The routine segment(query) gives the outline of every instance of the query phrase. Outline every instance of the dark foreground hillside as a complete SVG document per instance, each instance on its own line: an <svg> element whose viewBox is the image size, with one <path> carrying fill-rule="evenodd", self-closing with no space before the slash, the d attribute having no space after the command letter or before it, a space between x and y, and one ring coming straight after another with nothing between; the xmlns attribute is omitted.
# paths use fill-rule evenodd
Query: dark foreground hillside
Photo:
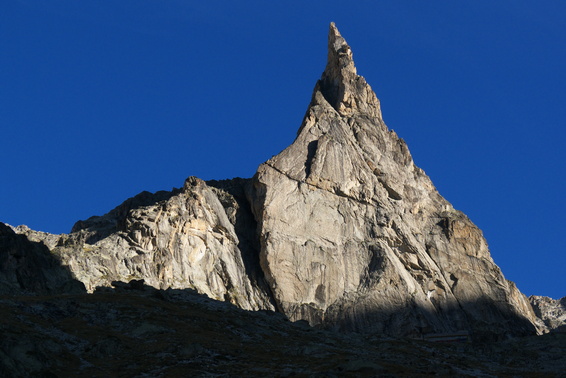
<svg viewBox="0 0 566 378"><path fill-rule="evenodd" d="M370 335L344 334L309 327L305 322L291 323L280 314L265 311L247 312L226 303L211 300L190 290L157 290L135 281L129 284L115 283L115 289L104 288L92 294L41 296L0 297L0 377L37 376L50 377L161 377L196 376L384 376L535 376L544 377L563 376L566 369L566 335L558 333L514 339L495 343L464 343L442 344L417 340L385 338Z"/></svg>

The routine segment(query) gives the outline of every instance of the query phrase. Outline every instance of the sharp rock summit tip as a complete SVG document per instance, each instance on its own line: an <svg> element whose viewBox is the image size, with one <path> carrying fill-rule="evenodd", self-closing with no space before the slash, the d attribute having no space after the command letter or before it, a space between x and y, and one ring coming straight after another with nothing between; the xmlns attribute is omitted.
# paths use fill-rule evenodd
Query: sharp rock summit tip
<svg viewBox="0 0 566 378"><path fill-rule="evenodd" d="M380 105L373 91L362 76L357 75L357 71L354 63L352 50L340 33L334 23L331 22L328 37L328 55L327 64L325 69L315 91L315 101L317 89L327 102L339 113L347 116L357 112L363 113L371 116L381 118Z"/></svg>

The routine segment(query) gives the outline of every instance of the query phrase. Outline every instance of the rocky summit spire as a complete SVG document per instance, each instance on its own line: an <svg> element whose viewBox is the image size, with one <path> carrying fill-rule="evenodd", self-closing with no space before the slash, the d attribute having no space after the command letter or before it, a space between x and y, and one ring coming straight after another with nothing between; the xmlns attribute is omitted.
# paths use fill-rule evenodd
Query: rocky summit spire
<svg viewBox="0 0 566 378"><path fill-rule="evenodd" d="M379 102L374 93L363 77L357 75L356 68L354 64L352 50L340 33L334 23L331 23L328 38L328 59L326 68L319 82L319 88L321 93L329 104L342 115L349 115L356 111L368 114L374 116L381 117L379 106Z"/></svg>
<svg viewBox="0 0 566 378"><path fill-rule="evenodd" d="M514 285L506 280L492 260L481 232L464 214L454 209L435 189L427 175L414 164L406 144L383 123L377 98L365 79L357 74L350 48L335 26L330 24L328 62L320 80L316 84L311 102L294 143L258 168L249 197L258 226L260 263L278 309L294 320L300 319L345 330L417 336L428 333L468 330L476 337L497 337L506 334L524 334L534 331L534 316L525 298Z"/></svg>
<svg viewBox="0 0 566 378"><path fill-rule="evenodd" d="M330 25L328 39L328 57L327 66L325 72L325 77L337 79L346 75L356 75L356 69L354 64L352 50L340 33L333 22Z"/></svg>

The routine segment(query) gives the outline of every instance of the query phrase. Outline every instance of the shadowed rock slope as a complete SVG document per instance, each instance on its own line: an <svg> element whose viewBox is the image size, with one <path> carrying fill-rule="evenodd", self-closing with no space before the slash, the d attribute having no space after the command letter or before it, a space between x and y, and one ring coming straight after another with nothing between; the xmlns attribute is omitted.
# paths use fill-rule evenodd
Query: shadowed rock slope
<svg viewBox="0 0 566 378"><path fill-rule="evenodd" d="M329 31L327 67L315 87L311 102L295 140L288 148L260 166L254 178L206 182L194 177L188 178L183 187L169 192L141 193L104 215L77 222L70 234L51 235L20 227L16 230L21 237L47 251L65 266L91 292L114 281L140 280L157 289L192 289L213 299L229 302L245 310L275 309L291 319L340 330L399 336L419 336L429 333L469 330L476 339L497 339L505 336L532 334L546 327L536 317L528 301L511 282L507 281L493 261L481 232L464 214L456 210L439 194L426 174L414 164L405 142L384 125L378 99L363 77L357 75L350 48L332 23ZM15 286L13 263L0 270L4 287Z"/></svg>
<svg viewBox="0 0 566 378"><path fill-rule="evenodd" d="M86 292L83 284L75 279L66 267L61 266L61 262L49 249L44 243L31 240L15 231L30 230L22 227L16 230L0 222L0 295L39 294L75 293ZM46 239L51 235L45 233Z"/></svg>
<svg viewBox="0 0 566 378"><path fill-rule="evenodd" d="M304 322L290 323L280 314L267 311L245 311L227 303L211 300L190 290L157 290L137 282L129 285L115 283L117 289L101 288L92 294L22 297L0 297L0 377L240 377L291 376L358 377L362 376L397 377L445 376L472 377L513 376L530 377L561 377L566 368L566 334L557 334L513 339L495 343L453 344L445 345L416 340L386 338L374 335L346 334L308 327Z"/></svg>

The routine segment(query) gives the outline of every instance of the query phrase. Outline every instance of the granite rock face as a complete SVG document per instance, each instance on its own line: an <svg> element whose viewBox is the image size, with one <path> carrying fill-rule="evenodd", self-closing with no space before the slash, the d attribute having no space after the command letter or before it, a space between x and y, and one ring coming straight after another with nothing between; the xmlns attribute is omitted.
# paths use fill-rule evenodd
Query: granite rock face
<svg viewBox="0 0 566 378"><path fill-rule="evenodd" d="M529 300L537 317L543 321L549 332L566 332L566 297L557 300L543 296L529 296Z"/></svg>
<svg viewBox="0 0 566 378"><path fill-rule="evenodd" d="M253 310L273 308L261 277L250 258L244 263L246 255L239 250L240 241L234 225L241 212L238 203L233 196L222 190L209 186L199 178L189 177L182 189L152 194L144 192L128 200L104 216L77 222L70 235L62 235L52 250L87 288L90 293L100 286L111 286L114 281L126 282L143 279L145 283L156 288L193 289L214 299L230 302L244 309Z"/></svg>
<svg viewBox="0 0 566 378"><path fill-rule="evenodd" d="M327 67L315 87L311 102L295 140L288 148L260 166L254 178L206 182L194 177L188 178L183 187L170 192L142 193L128 200L105 215L77 222L70 234L54 235L37 232L24 227L0 229L10 240L0 246L13 257L14 243L28 243L47 252L91 292L119 281L144 280L145 284L158 289L192 289L213 299L226 301L247 310L276 309L292 320L305 320L312 324L348 331L418 337L424 334L468 330L479 338L499 338L504 336L529 334L544 329L526 298L511 282L507 281L493 261L482 233L464 214L456 210L439 194L426 174L415 165L405 142L384 124L378 99L363 77L357 75L351 49L331 23ZM16 272L32 272L35 265L50 266L31 259L28 265L18 265L2 251L0 288L21 287ZM52 279L40 268L49 291L67 279Z"/></svg>
<svg viewBox="0 0 566 378"><path fill-rule="evenodd" d="M512 283L506 280L491 258L481 231L462 213L454 209L436 190L427 175L414 164L406 143L384 125L378 99L363 77L357 75L350 48L335 27L330 25L328 65L315 87L311 102L293 145L259 167L249 194L258 225L261 244L260 261L279 309L292 319L306 319L312 324L334 325L340 329L405 335L471 329L478 333L533 332L534 315L527 300Z"/></svg>

